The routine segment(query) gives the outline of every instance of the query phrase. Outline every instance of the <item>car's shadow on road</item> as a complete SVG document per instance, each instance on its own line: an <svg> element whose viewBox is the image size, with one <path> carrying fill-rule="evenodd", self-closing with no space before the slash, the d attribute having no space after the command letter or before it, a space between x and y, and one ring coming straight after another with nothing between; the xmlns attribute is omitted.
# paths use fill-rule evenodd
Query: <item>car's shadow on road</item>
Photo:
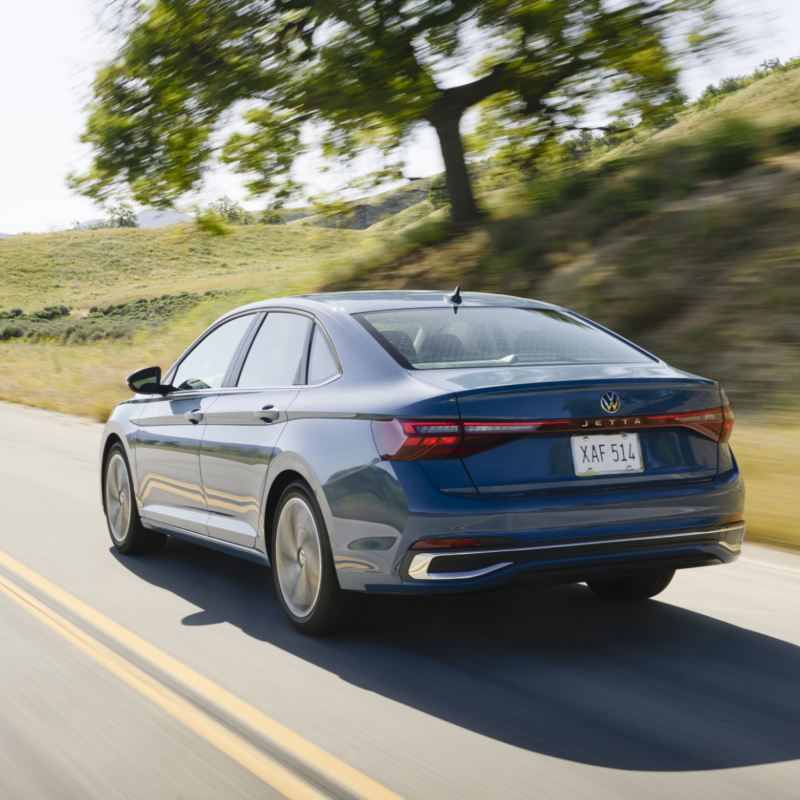
<svg viewBox="0 0 800 800"><path fill-rule="evenodd" d="M487 594L438 597L371 597L355 630L343 636L314 640L294 632L283 619L264 567L172 540L160 555L119 560L146 581L178 594L203 610L182 620L187 626L229 622L251 636L278 646L358 686L489 737L550 756L612 768L656 771L709 770L783 761L800 758L800 647L656 600L635 606L600 604L584 587L525 588Z"/></svg>

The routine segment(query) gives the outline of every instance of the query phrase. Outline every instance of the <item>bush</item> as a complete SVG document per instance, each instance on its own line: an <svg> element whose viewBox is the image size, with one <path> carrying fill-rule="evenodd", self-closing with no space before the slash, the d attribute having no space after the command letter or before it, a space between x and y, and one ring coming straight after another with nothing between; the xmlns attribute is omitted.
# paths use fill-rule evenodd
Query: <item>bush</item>
<svg viewBox="0 0 800 800"><path fill-rule="evenodd" d="M6 341L13 338L19 338L25 335L27 329L23 326L12 324L0 324L0 341Z"/></svg>
<svg viewBox="0 0 800 800"><path fill-rule="evenodd" d="M403 235L403 240L413 247L424 247L429 246L443 242L450 234L450 227L448 221L436 220L431 220L422 223L408 230Z"/></svg>
<svg viewBox="0 0 800 800"><path fill-rule="evenodd" d="M711 134L706 144L707 150L704 166L706 172L713 177L724 178L735 174L755 164L758 160L761 148L761 134L752 124L740 119L729 119L722 122Z"/></svg>
<svg viewBox="0 0 800 800"><path fill-rule="evenodd" d="M259 220L259 224L276 225L285 224L285 220L281 214L275 211L268 210L262 214Z"/></svg>
<svg viewBox="0 0 800 800"><path fill-rule="evenodd" d="M436 209L443 207L449 204L449 196L444 176L439 176L432 181L428 194L428 199L432 206Z"/></svg>
<svg viewBox="0 0 800 800"><path fill-rule="evenodd" d="M225 221L222 217L210 210L206 210L198 214L195 219L196 227L203 232L215 236L220 236L229 232L229 228Z"/></svg>
<svg viewBox="0 0 800 800"><path fill-rule="evenodd" d="M792 150L800 149L800 124L794 124L777 132L776 137L776 145L782 149Z"/></svg>

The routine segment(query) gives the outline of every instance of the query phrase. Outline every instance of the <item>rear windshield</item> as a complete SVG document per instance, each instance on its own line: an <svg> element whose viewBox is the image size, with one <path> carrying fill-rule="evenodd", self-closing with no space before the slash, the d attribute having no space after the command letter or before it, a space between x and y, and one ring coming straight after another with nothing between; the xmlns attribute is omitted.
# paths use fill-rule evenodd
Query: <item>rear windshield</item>
<svg viewBox="0 0 800 800"><path fill-rule="evenodd" d="M516 365L632 363L651 361L645 354L611 335L578 318L557 310L507 307L475 307L459 308L443 307L439 308L420 308L367 312L354 315L398 362L407 367L422 369Z"/></svg>

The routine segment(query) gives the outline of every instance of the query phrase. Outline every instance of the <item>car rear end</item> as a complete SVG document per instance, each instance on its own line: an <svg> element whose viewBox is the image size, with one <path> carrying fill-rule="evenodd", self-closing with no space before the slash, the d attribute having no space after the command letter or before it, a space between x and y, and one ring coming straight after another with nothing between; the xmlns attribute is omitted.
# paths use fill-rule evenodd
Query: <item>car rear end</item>
<svg viewBox="0 0 800 800"><path fill-rule="evenodd" d="M397 578L382 589L461 589L530 578L574 581L726 562L738 556L744 534L742 482L729 443L734 418L725 395L716 382L681 372L577 315L545 305L470 304L396 309L355 316L413 378L454 397L457 413L444 418L437 414L374 420L372 426L379 457L394 471L410 509L397 559Z"/></svg>

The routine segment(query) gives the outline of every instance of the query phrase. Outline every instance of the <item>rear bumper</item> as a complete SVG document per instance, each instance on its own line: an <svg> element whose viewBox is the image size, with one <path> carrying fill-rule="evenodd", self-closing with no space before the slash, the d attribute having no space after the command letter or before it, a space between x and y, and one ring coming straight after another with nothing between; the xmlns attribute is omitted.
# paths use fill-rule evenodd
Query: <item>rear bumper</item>
<svg viewBox="0 0 800 800"><path fill-rule="evenodd" d="M428 481L406 482L402 488L409 507L380 523L350 518L333 521L334 556L340 585L345 589L381 593L444 593L469 591L517 581L578 582L593 576L720 564L736 559L743 536L744 485L736 468L712 480L616 491L597 491L510 498L454 497L433 489ZM485 546L468 550L412 549L418 541L442 537L466 537L481 539Z"/></svg>
<svg viewBox="0 0 800 800"><path fill-rule="evenodd" d="M579 580L600 572L607 574L611 571L640 571L647 569L688 567L732 561L739 555L745 531L744 522L702 530L665 532L592 538L573 541L554 541L519 547L452 551L408 552L400 570L404 578L418 582L437 583L441 582L502 581L521 577L521 573L534 573L541 577L562 578L569 576Z"/></svg>

